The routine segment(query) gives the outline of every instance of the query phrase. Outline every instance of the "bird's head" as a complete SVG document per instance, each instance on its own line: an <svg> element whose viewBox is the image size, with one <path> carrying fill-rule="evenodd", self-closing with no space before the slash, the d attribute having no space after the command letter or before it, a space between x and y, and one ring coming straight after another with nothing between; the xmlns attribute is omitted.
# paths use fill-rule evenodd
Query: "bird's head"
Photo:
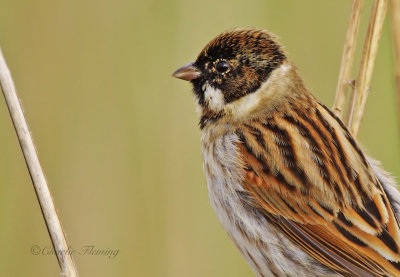
<svg viewBox="0 0 400 277"><path fill-rule="evenodd" d="M174 77L189 81L193 84L193 90L199 107L201 120L201 127L208 123L216 121L227 116L236 118L254 112L265 104L263 100L277 95L276 87L285 82L285 75L291 66L286 61L286 57L273 35L264 30L250 29L237 29L232 31L224 32L208 43L200 53L196 60L183 66L173 73Z"/></svg>

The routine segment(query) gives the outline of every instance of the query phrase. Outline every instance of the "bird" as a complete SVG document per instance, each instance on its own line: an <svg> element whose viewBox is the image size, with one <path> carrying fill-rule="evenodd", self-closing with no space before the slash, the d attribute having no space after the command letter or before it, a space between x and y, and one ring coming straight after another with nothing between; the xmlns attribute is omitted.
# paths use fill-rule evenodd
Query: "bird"
<svg viewBox="0 0 400 277"><path fill-rule="evenodd" d="M266 30L250 28L239 28L223 32L207 44L195 60L181 67L173 73L174 77L188 81L192 84L201 133L203 164L211 205L223 227L257 276L400 276L400 233L399 229L400 197L394 178L381 168L380 163L369 157L339 118L309 91L275 35Z"/></svg>

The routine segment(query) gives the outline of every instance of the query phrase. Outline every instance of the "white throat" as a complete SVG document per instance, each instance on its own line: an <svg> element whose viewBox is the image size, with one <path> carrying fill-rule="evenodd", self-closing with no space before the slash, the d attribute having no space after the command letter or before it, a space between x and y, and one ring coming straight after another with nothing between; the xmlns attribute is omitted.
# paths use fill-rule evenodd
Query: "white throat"
<svg viewBox="0 0 400 277"><path fill-rule="evenodd" d="M216 88L214 88L208 84L205 85L204 95L204 99L208 106L211 111L217 112L222 111L225 105L225 101L224 96L221 90Z"/></svg>

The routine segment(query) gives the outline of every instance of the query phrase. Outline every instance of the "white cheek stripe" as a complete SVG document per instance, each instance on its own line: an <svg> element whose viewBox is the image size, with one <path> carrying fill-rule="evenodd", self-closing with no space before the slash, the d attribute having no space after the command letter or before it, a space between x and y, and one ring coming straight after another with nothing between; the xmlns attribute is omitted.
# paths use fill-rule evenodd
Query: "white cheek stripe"
<svg viewBox="0 0 400 277"><path fill-rule="evenodd" d="M222 91L218 89L211 87L213 86L207 85L205 90L204 93L204 98L209 107L212 111L218 112L223 110L225 103L224 97Z"/></svg>
<svg viewBox="0 0 400 277"><path fill-rule="evenodd" d="M287 78L287 74L292 67L288 64L283 64L276 69L275 69L267 80L253 93L245 96L235 101L230 103L225 106L225 110L229 112L236 118L240 118L249 114L256 108L259 107L262 101L268 101L268 99L272 99L274 97L278 97L280 93L285 92L285 88L290 82L290 78ZM277 82L279 82L280 86L276 86Z"/></svg>
<svg viewBox="0 0 400 277"><path fill-rule="evenodd" d="M204 100L210 110L217 113L223 111L227 114L230 114L234 118L239 119L245 117L253 112L264 103L276 98L277 98L289 88L291 83L291 78L287 76L293 67L289 64L283 64L273 71L270 76L261 86L258 90L252 93L230 103L225 103L225 99L221 90L213 87L207 82L203 85L202 89L204 92ZM202 115L203 108L198 105L197 110L198 114ZM279 86L276 84L279 83Z"/></svg>

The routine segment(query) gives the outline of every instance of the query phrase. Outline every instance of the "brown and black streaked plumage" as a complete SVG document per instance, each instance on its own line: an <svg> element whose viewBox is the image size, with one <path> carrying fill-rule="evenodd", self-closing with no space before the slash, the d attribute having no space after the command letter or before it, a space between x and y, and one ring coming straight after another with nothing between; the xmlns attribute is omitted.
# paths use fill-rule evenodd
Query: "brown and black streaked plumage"
<svg viewBox="0 0 400 277"><path fill-rule="evenodd" d="M258 276L400 276L400 233L399 229L400 195L394 187L394 181L371 160L367 158L345 126L329 109L315 99L305 87L295 68L288 60L273 36L266 31L250 29L238 29L221 34L206 46L195 61L177 70L173 76L192 81L197 102L202 132L204 166L212 205L223 226Z"/></svg>

